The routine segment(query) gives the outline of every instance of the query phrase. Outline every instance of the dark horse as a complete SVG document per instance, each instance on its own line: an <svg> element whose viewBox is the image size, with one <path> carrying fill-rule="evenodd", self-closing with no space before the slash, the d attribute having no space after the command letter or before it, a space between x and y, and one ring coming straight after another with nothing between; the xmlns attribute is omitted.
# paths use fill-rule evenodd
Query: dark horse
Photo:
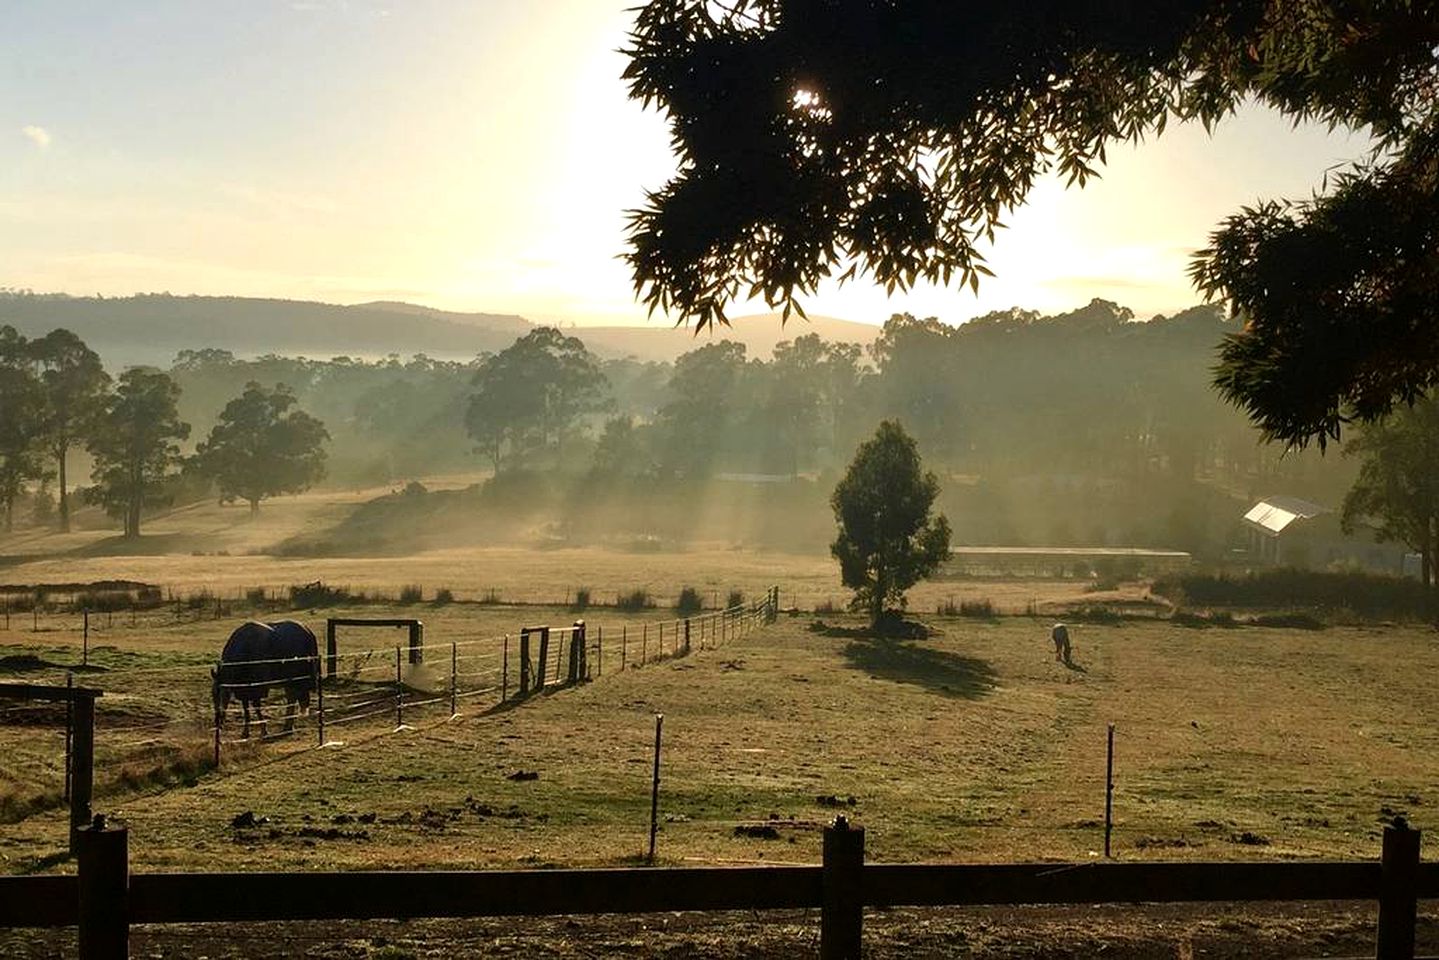
<svg viewBox="0 0 1439 960"><path fill-rule="evenodd" d="M317 688L320 676L317 640L314 634L300 623L287 620L269 624L250 621L236 629L225 644L219 665L212 671L212 694L217 728L222 724L229 700L233 698L241 703L244 720L243 736L249 737L250 710L253 706L263 734L268 731L261 707L270 686L282 686L287 700L285 730L292 729L297 705L308 711L311 693Z"/></svg>

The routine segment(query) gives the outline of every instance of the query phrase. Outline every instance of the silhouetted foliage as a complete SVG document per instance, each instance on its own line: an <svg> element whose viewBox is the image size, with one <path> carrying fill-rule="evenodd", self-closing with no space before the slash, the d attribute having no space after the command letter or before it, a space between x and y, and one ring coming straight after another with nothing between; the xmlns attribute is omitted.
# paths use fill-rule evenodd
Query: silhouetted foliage
<svg viewBox="0 0 1439 960"><path fill-rule="evenodd" d="M93 435L106 408L111 381L98 356L76 335L65 329L56 329L29 344L32 354L40 368L43 401L41 433L46 450L55 462L58 479L58 502L60 529L64 533L70 531L70 506L68 493L67 458L72 447Z"/></svg>
<svg viewBox="0 0 1439 960"><path fill-rule="evenodd" d="M196 461L200 470L217 481L223 501L241 499L249 503L252 516L258 511L261 501L279 494L303 492L323 477L326 455L323 445L330 437L323 424L305 412L289 409L297 402L293 392L282 383L269 390L251 381L241 396L228 402L206 440L197 447Z"/></svg>
<svg viewBox="0 0 1439 960"><path fill-rule="evenodd" d="M1378 541L1400 541L1421 555L1421 581L1427 586L1434 585L1436 539L1439 535L1439 404L1426 397L1410 408L1400 409L1381 421L1368 426L1345 446L1345 454L1361 458L1359 476L1344 500L1342 522L1347 533L1362 528L1370 529Z"/></svg>
<svg viewBox="0 0 1439 960"><path fill-rule="evenodd" d="M36 374L28 341L12 327L0 325L0 509L4 516L4 530L12 530L16 503L30 482L44 478L42 436L43 388Z"/></svg>
<svg viewBox="0 0 1439 960"><path fill-rule="evenodd" d="M862 444L830 499L840 531L830 550L840 563L842 582L856 593L851 607L866 611L876 627L887 610L904 608L907 589L936 570L949 554L950 527L945 516L931 517L931 508L940 491L936 475L922 472L917 446L896 421L884 421L873 438Z"/></svg>
<svg viewBox="0 0 1439 960"><path fill-rule="evenodd" d="M190 425L179 419L176 404L180 389L168 375L152 369L132 368L120 376L117 388L87 445L94 462L92 477L95 485L87 491L87 498L102 505L110 515L121 519L125 538L139 537L143 508L169 503L164 483L181 461L179 442L189 437Z"/></svg>
<svg viewBox="0 0 1439 960"><path fill-rule="evenodd" d="M681 589L675 604L675 609L678 614L684 616L699 612L704 605L699 590L691 586L686 586Z"/></svg>
<svg viewBox="0 0 1439 960"><path fill-rule="evenodd" d="M1291 569L1280 569L1234 576L1196 573L1162 577L1153 582L1152 592L1175 601L1199 607L1222 606L1269 609L1314 609L1352 612L1363 617L1419 617L1425 612L1426 589L1418 580L1356 572L1326 572Z"/></svg>
<svg viewBox="0 0 1439 960"><path fill-rule="evenodd" d="M1046 172L1083 186L1113 144L1160 133L1171 119L1215 125L1250 97L1295 118L1368 129L1379 143L1372 162L1339 181L1333 193L1293 209L1265 203L1227 221L1194 265L1198 285L1247 314L1251 325L1226 343L1218 384L1269 434L1294 444L1335 435L1346 416L1371 417L1431 385L1439 374L1439 339L1427 317L1437 286L1430 262L1439 215L1435 145L1439 10L1433 2L1283 3L1272 0L1185 0L1170 2L976 4L937 0L737 0L652 0L639 13L627 52L631 96L667 114L680 171L632 217L628 259L643 300L702 326L723 321L726 302L756 296L789 313L826 278L865 276L893 291L922 281L977 285L987 270L976 248Z"/></svg>
<svg viewBox="0 0 1439 960"><path fill-rule="evenodd" d="M471 396L466 418L468 433L492 462L497 473L504 465L558 444L583 415L601 410L605 406L607 381L580 339L565 335L553 327L539 327L524 335L509 347L483 362L474 377L475 393Z"/></svg>

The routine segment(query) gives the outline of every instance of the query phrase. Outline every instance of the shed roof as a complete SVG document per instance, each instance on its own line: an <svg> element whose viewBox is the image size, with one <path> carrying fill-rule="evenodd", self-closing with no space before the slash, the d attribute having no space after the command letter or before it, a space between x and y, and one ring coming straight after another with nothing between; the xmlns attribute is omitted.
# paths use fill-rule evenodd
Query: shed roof
<svg viewBox="0 0 1439 960"><path fill-rule="evenodd" d="M1296 520L1309 519L1329 511L1322 506L1294 497L1278 495L1264 498L1257 503L1244 515L1243 519L1254 528L1267 536L1277 537Z"/></svg>

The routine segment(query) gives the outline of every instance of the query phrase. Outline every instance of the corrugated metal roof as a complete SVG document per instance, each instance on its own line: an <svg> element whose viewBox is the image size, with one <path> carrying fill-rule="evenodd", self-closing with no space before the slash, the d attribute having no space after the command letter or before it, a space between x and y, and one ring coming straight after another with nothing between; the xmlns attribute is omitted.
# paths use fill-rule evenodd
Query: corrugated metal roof
<svg viewBox="0 0 1439 960"><path fill-rule="evenodd" d="M1271 496L1261 500L1244 515L1243 519L1261 532L1268 536L1277 537L1296 520L1312 518L1328 511L1323 507L1295 497L1283 496Z"/></svg>

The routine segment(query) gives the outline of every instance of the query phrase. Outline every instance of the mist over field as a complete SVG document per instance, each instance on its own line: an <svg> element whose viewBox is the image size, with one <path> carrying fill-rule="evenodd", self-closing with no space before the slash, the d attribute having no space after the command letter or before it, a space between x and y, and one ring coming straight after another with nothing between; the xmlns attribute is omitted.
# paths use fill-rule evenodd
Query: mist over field
<svg viewBox="0 0 1439 960"><path fill-rule="evenodd" d="M1208 389L1214 344L1236 326L1211 307L1144 321L1106 301L1051 318L1018 310L976 318L956 327L896 315L868 344L823 339L797 318L781 330L790 338L763 356L732 340L701 338L672 362L600 355L589 348L585 329L558 333L549 348L514 350L522 332L542 330L513 317L510 331L468 320L463 328L477 352L468 359L443 360L417 353L370 360L340 355L343 327L358 309L368 322L394 321L398 305L337 309L309 303L278 324L325 340L318 360L269 351L250 359L196 336L262 338L269 328L248 319L231 334L197 334L183 323L185 299L162 299L151 337L145 301L124 301L109 333L153 345L188 329L190 339L163 368L178 386L177 415L191 429L178 448L188 454L214 427L223 407L250 382L291 389L296 407L325 425L324 472L314 491L343 493L293 529L265 532L264 515L284 504L284 493L252 518L234 510L236 550L292 557L400 555L477 545L597 546L630 551L683 548L692 542L823 555L834 533L829 494L855 446L882 419L895 418L914 434L927 466L942 475L940 507L953 522L956 545L1035 547L1132 547L1181 551L1221 564L1249 544L1241 516L1256 498L1280 492L1336 507L1354 478L1351 461L1265 447L1240 415ZM89 538L47 542L56 493L52 477L22 489L9 516L13 532L0 546L10 556L79 549L103 539L107 524L100 512L79 508L75 518ZM146 510L157 520L219 496L213 480L187 468L164 480L165 495ZM101 315L109 301L87 301L80 315L71 301L17 296L2 301L18 317ZM189 541L137 542L127 552L222 549L210 531ZM584 369L558 388L541 385L562 350ZM83 504L90 463L78 444L68 472ZM201 301L196 307L251 318L246 301ZM545 389L573 393L573 401L535 401Z"/></svg>
<svg viewBox="0 0 1439 960"><path fill-rule="evenodd" d="M221 4L48 2L7 5L0 20L0 704L0 958L597 957L1214 960L1439 954L1432 818L1439 801L1439 270L1439 0L956 3L951 0L544 0L294 0Z"/></svg>

